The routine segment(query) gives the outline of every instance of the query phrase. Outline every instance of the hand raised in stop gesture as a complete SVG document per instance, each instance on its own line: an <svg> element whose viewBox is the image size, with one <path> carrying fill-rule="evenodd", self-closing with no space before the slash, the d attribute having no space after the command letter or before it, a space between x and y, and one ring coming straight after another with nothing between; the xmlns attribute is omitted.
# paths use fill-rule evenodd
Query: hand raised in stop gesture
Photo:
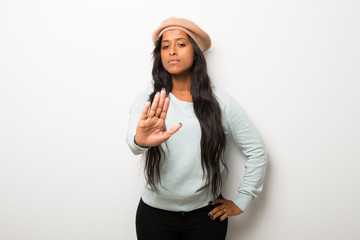
<svg viewBox="0 0 360 240"><path fill-rule="evenodd" d="M165 131L165 122L166 116L170 101L169 97L166 96L166 92L163 88L160 92L156 93L153 100L151 105L149 100L145 105L142 112L140 119L137 126L136 133L134 140L137 145L147 147L157 146L166 140L181 128L182 124L176 124Z"/></svg>

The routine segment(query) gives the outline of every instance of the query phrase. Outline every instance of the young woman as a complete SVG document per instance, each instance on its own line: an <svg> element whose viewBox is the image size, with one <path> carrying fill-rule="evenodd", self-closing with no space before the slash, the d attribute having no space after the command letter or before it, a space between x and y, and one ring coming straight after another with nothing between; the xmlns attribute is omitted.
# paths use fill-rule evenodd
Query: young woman
<svg viewBox="0 0 360 240"><path fill-rule="evenodd" d="M228 217L241 214L262 189L267 161L267 155L260 136L242 109L231 97L212 86L207 72L206 63L203 52L211 47L210 37L196 24L186 19L170 18L165 20L153 34L155 48L153 52L153 86L135 99L130 112L130 119L127 142L134 154L145 154L145 175L147 183L138 207L136 218L136 227L138 239L143 240L162 239L167 240L214 239L218 240L225 239ZM222 175L227 171L224 155L227 135L231 137L247 158L245 175L237 197L231 201L221 197Z"/></svg>

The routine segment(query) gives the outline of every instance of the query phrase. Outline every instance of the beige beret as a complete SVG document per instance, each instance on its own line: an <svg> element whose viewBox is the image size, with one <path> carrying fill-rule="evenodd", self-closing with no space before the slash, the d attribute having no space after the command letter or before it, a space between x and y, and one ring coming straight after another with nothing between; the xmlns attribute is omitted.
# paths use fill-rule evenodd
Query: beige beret
<svg viewBox="0 0 360 240"><path fill-rule="evenodd" d="M163 21L159 27L153 32L152 39L154 44L163 33L168 30L178 29L183 31L192 37L196 43L197 43L203 53L211 47L211 40L208 34L204 31L197 25L193 22L187 19L183 18L178 18L172 17Z"/></svg>

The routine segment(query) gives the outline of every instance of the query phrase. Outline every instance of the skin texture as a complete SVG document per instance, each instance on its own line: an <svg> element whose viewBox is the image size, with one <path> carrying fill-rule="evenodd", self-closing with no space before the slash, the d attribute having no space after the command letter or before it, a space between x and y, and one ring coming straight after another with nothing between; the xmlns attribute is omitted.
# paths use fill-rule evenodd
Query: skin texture
<svg viewBox="0 0 360 240"><path fill-rule="evenodd" d="M187 80L191 75L191 68L193 64L194 60L194 50L192 45L186 33L180 30L171 30L164 32L161 45L161 55L162 63L165 69L172 75L173 75L179 79L184 78L182 79Z"/></svg>
<svg viewBox="0 0 360 240"><path fill-rule="evenodd" d="M166 94L165 90L160 91L162 92L156 94L154 98L153 103L150 108L150 103L151 102L147 102L144 107L139 121L137 127L136 134L134 140L137 145L142 146L157 146L168 139L169 137L180 129L181 124L177 124L173 126L166 131L164 131L165 127L165 120L168 108L170 101ZM148 113L149 107L150 109L149 114Z"/></svg>
<svg viewBox="0 0 360 240"><path fill-rule="evenodd" d="M187 34L180 30L170 30L163 33L162 41L161 46L161 55L162 63L166 71L170 73L172 77L173 87L172 92L179 100L185 101L192 102L192 97L190 91L192 79L192 73L191 68L194 62L194 49Z"/></svg>
<svg viewBox="0 0 360 240"><path fill-rule="evenodd" d="M212 205L218 205L216 204L220 205L216 207L211 211L210 211L208 215L210 219L215 220L215 219L219 219L221 222L230 216L235 216L240 214L243 212L233 201L225 199L217 199L212 201L211 204Z"/></svg>
<svg viewBox="0 0 360 240"><path fill-rule="evenodd" d="M166 71L170 73L172 77L173 87L172 92L174 96L183 101L193 102L190 91L192 78L192 73L191 68L194 62L194 49L186 33L180 30L170 30L163 33L163 39L161 47L161 55L162 63ZM137 145L142 146L157 146L168 139L182 127L181 123L174 125L164 132L166 116L170 101L166 94L165 90L160 91L162 92L156 94L154 98L153 103L147 102L144 107L139 121L137 126L136 133L134 140ZM218 219L222 221L229 217L241 214L242 211L233 201L225 199L216 199L211 202L212 205L218 205L209 214L209 218L213 220Z"/></svg>

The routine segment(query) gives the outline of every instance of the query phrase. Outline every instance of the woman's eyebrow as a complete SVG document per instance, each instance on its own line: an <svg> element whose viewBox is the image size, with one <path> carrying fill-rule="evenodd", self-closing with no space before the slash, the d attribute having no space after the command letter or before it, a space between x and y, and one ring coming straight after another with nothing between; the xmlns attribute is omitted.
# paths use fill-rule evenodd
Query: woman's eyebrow
<svg viewBox="0 0 360 240"><path fill-rule="evenodd" d="M184 38L177 38L174 40L179 40L183 39L184 40L188 40ZM169 40L164 40L161 42L169 42Z"/></svg>

